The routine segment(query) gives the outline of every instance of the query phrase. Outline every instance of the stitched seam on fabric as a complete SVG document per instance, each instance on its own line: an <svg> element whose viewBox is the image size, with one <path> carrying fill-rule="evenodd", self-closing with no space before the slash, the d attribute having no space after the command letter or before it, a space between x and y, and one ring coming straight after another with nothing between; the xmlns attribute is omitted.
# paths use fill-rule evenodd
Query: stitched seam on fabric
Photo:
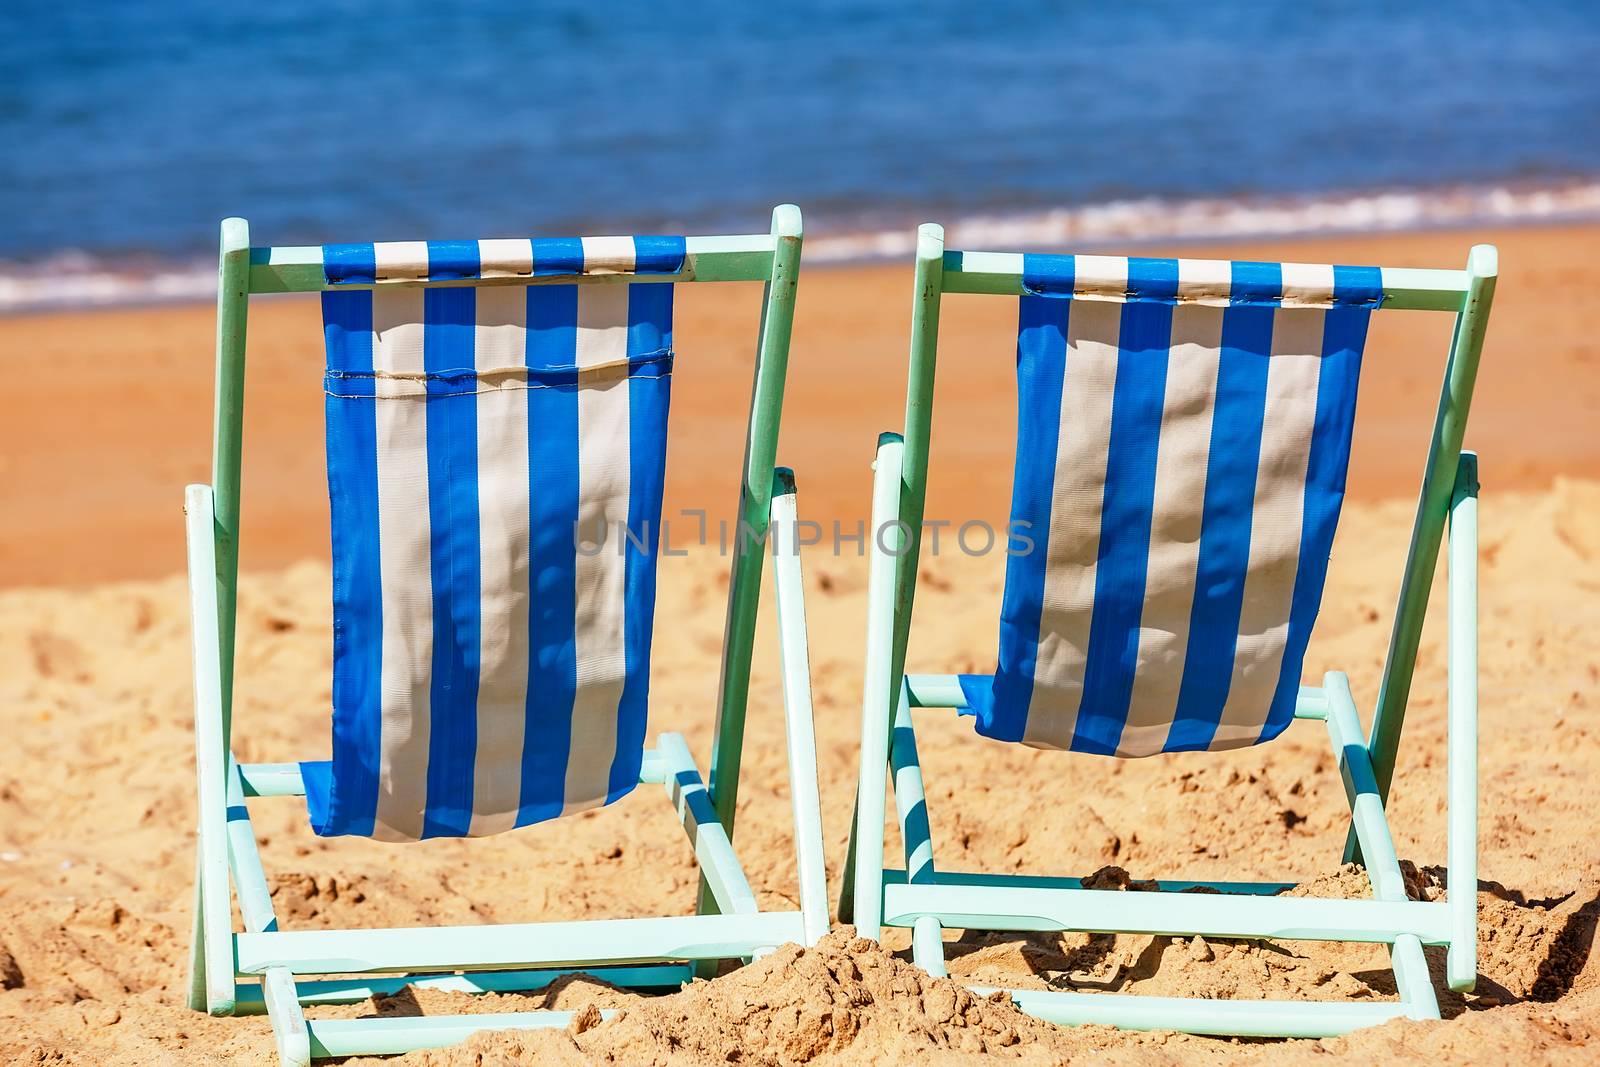
<svg viewBox="0 0 1600 1067"><path fill-rule="evenodd" d="M584 367L569 363L535 369L512 366L474 370L422 372L358 372L326 371L324 393L330 397L345 399L406 400L429 396L427 382L465 383L503 377L504 383L434 395L453 396L481 395L509 390L550 389L596 386L629 379L656 380L672 377L675 350L661 349L657 351ZM362 392L352 394L337 391L331 386L334 381L381 381L415 383L415 391L384 395ZM532 380L537 376L571 375L573 380L556 383Z"/></svg>
<svg viewBox="0 0 1600 1067"><path fill-rule="evenodd" d="M1134 302L1225 307L1230 306L1258 306L1290 309L1377 308L1382 304L1382 297L1334 300L1287 300L1276 297L1254 296L1207 296L1153 297L1134 290L1119 293L1096 290L1078 290L1068 293L1059 290L1024 284L1024 291L1027 295L1051 298L1108 302Z"/></svg>

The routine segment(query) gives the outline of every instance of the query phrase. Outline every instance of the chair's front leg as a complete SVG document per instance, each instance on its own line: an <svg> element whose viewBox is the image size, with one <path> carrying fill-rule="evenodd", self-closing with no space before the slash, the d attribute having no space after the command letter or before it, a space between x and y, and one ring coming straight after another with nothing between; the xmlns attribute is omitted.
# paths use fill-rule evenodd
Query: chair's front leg
<svg viewBox="0 0 1600 1067"><path fill-rule="evenodd" d="M1448 554L1448 855L1447 898L1451 919L1451 936L1446 967L1448 986L1455 991L1471 991L1476 984L1478 747L1477 521L1478 471L1476 454L1462 452L1451 503Z"/></svg>
<svg viewBox="0 0 1600 1067"><path fill-rule="evenodd" d="M896 563L905 543L904 531L899 528L899 503L902 484L903 442L898 434L882 434L876 459L869 552L868 615L857 810L853 834L854 870L854 921L860 935L876 940L881 935L885 811L891 718L900 680L891 677L893 645Z"/></svg>
<svg viewBox="0 0 1600 1067"><path fill-rule="evenodd" d="M815 943L828 931L828 905L807 635L804 607L803 578L799 555L801 544L793 472L786 468L775 469L770 523L773 539L773 574L780 643L780 658L800 900L808 946Z"/></svg>
<svg viewBox="0 0 1600 1067"><path fill-rule="evenodd" d="M210 486L193 484L186 489L185 505L190 599L194 663L196 763L199 813L196 905L199 912L196 954L204 960L196 963L193 985L200 985L199 971L203 962L206 1009L213 1015L232 1015L236 1003L226 825L226 780L227 754L223 740L221 662L217 602L214 495Z"/></svg>

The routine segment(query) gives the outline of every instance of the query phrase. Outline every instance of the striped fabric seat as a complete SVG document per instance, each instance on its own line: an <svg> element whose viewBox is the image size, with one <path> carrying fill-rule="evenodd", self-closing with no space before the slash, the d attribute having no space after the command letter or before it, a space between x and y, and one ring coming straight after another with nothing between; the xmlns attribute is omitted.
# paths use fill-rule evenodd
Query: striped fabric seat
<svg viewBox="0 0 1600 1067"><path fill-rule="evenodd" d="M678 274L685 258L683 238L636 238L341 245L324 247L327 454L333 530L334 608L333 748L331 761L302 765L315 832L396 840L490 834L612 802L636 786L642 760L671 367L673 284L516 284L542 275ZM483 284L427 287L416 283L462 280Z"/></svg>
<svg viewBox="0 0 1600 1067"><path fill-rule="evenodd" d="M1077 256L1026 256L1018 342L1019 423L1012 520L1021 535L1006 567L997 674L960 680L980 734L1037 747L1124 756L1241 747L1272 739L1290 723L1344 491L1361 358L1370 313L1383 297L1377 268Z"/></svg>

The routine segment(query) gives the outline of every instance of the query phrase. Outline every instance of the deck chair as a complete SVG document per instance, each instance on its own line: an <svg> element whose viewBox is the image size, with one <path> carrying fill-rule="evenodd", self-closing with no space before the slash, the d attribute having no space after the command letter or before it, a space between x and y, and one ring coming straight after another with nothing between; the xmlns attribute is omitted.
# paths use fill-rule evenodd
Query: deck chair
<svg viewBox="0 0 1600 1067"><path fill-rule="evenodd" d="M1051 1021L1236 1035L1325 1037L1400 1016L1439 1017L1422 947L1446 945L1449 986L1470 990L1476 977L1476 459L1459 451L1496 278L1496 250L1476 246L1464 271L944 251L942 229L925 225L919 237L905 435L880 436L876 464L859 793L839 917L876 939L884 926L910 928L914 960L929 973L946 974L941 929L1096 932L1374 942L1388 945L1400 1000L1382 1003L1239 1002L1064 991L1011 990L1021 1008ZM1086 889L1082 878L958 873L937 868L911 709L948 708L972 715L978 734L1040 748L1126 757L1241 747L1270 740L1296 720L1318 720L1328 732L1353 812L1352 857L1364 860L1373 900L1284 898L1284 884L1159 882L1156 893ZM1027 535L1008 552L996 674L987 677L904 673L926 489L937 332L943 293L1020 296L1018 354L1019 422L1011 527ZM1298 685L1345 484L1360 358L1370 315L1377 309L1448 311L1457 319L1372 732L1364 738L1345 674L1328 673L1319 688ZM1449 519L1449 870L1446 901L1409 901L1384 813L1431 580ZM886 785L890 769L905 869L886 871L883 859Z"/></svg>
<svg viewBox="0 0 1600 1067"><path fill-rule="evenodd" d="M564 1027L572 1015L561 1011L356 1020L306 1019L301 1005L356 1002L409 984L470 992L535 990L579 969L626 988L670 990L717 961L750 959L786 942L813 943L828 929L793 478L774 464L801 244L799 209L781 206L767 235L506 240L251 248L243 219L222 223L214 484L188 487L186 509L194 642L199 823L190 1007L220 1015L266 1010L283 1064L452 1044L481 1029ZM496 834L617 801L640 784L655 784L675 807L703 876L696 915L434 928L284 931L275 915L247 807L251 798L305 795L314 832L401 841ZM327 356L325 391L333 546L334 663L331 761L240 764L231 749L246 311L251 294L321 291ZM739 510L746 531L734 546L714 756L707 786L677 733L644 744L672 357L673 282L765 282ZM764 552L772 551L797 853L799 910L762 910L730 845ZM244 929L231 925L235 898Z"/></svg>

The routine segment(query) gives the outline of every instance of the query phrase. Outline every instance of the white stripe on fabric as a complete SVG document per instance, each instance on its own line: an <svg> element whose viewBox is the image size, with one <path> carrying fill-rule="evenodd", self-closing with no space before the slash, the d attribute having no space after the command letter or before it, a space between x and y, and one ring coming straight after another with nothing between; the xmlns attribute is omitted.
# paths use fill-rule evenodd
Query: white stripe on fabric
<svg viewBox="0 0 1600 1067"><path fill-rule="evenodd" d="M421 837L424 823L431 724L430 701L433 649L431 554L426 443L426 403L407 382L382 377L386 374L420 375L424 370L423 289L399 288L372 292L375 410L380 583L382 592L382 642L380 678L381 723L376 816L373 836L382 840L415 840Z"/></svg>
<svg viewBox="0 0 1600 1067"><path fill-rule="evenodd" d="M479 261L479 276L484 279L526 276L531 275L533 270L532 253L532 241L527 238L515 239L487 239L478 241ZM520 350L516 357L522 358Z"/></svg>
<svg viewBox="0 0 1600 1067"><path fill-rule="evenodd" d="M1046 571L1032 692L1022 742L1033 747L1067 749L1072 741L1082 695L1095 592L1100 532L1122 314L1120 301L1073 301L1068 321L1059 431L1047 546ZM1113 261L1103 257L1077 257L1077 265L1091 258L1100 282L1120 293L1126 289L1126 259ZM1114 262L1121 262L1122 280L1113 279Z"/></svg>
<svg viewBox="0 0 1600 1067"><path fill-rule="evenodd" d="M1286 308L1301 307L1330 307L1334 297L1334 274L1331 265L1316 264L1281 263L1281 306Z"/></svg>
<svg viewBox="0 0 1600 1067"><path fill-rule="evenodd" d="M1232 265L1229 261L1211 260L1178 259L1179 283L1177 297L1178 303L1189 303L1215 307L1226 307L1230 302L1232 279Z"/></svg>
<svg viewBox="0 0 1600 1067"><path fill-rule="evenodd" d="M529 666L530 550L529 430L527 385L524 376L498 375L479 379L476 401L480 569L480 657L473 809L469 835L482 836L513 828L519 812ZM480 373L525 366L527 289L522 286L481 287L476 293L475 366Z"/></svg>
<svg viewBox="0 0 1600 1067"><path fill-rule="evenodd" d="M1192 302L1174 307L1155 478L1145 595L1141 618L1136 670L1131 690L1128 712L1116 755L1130 757L1151 755L1162 750L1175 718L1189 638L1189 626L1197 576L1210 443L1219 368L1223 307ZM1179 291L1202 289L1214 281L1206 274L1185 277L1185 266L1196 261L1179 261Z"/></svg>
<svg viewBox="0 0 1600 1067"><path fill-rule="evenodd" d="M1126 302L1128 283L1128 261L1126 257L1113 257L1090 255L1076 255L1073 264L1073 294L1075 298L1121 302Z"/></svg>
<svg viewBox="0 0 1600 1067"><path fill-rule="evenodd" d="M632 273L635 267L635 245L632 236L610 237L586 237L581 239L584 256L584 271L586 275ZM626 324L627 318L625 310L621 320Z"/></svg>
<svg viewBox="0 0 1600 1067"><path fill-rule="evenodd" d="M1315 421L1326 311L1307 308L1280 308L1275 314L1267 383L1262 439L1251 526L1248 570L1246 575L1230 687L1211 749L1235 748L1256 743L1265 724L1281 673L1301 544L1307 469Z"/></svg>
<svg viewBox="0 0 1600 1067"><path fill-rule="evenodd" d="M427 241L387 242L374 244L375 280L426 279L429 275L429 251Z"/></svg>
<svg viewBox="0 0 1600 1067"><path fill-rule="evenodd" d="M630 490L630 382L626 375L591 373L627 360L629 285L580 286L578 290L576 360L579 369L578 406L579 525L585 542L604 541L600 552L577 552L574 638L577 676L564 798L563 814L598 806L606 800L618 736L617 718L625 680L626 556L625 534ZM625 268L632 270L632 240ZM586 266L590 241L585 240Z"/></svg>

